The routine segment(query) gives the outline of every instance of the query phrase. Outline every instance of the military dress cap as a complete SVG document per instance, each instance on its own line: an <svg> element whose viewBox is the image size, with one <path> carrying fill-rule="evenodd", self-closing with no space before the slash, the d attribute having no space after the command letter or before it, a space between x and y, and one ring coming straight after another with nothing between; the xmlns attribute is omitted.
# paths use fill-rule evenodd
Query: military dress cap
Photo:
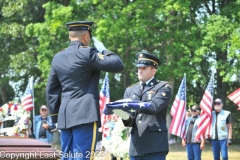
<svg viewBox="0 0 240 160"><path fill-rule="evenodd" d="M91 37L91 33L92 31L91 27L94 23L95 22L87 21L77 21L73 22L69 22L65 24L68 26L68 30L71 31L77 31L84 30L88 30L90 34L90 38Z"/></svg>
<svg viewBox="0 0 240 160"><path fill-rule="evenodd" d="M152 54L149 53L145 51L140 51L142 52L138 52L136 55L136 56L138 60L136 67L149 66L154 66L155 68L159 68L158 67L161 63L160 59Z"/></svg>

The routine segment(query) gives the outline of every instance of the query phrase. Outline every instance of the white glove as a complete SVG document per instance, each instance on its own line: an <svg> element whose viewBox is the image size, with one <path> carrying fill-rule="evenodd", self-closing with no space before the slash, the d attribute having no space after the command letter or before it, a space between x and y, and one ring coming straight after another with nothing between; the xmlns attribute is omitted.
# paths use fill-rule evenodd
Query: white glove
<svg viewBox="0 0 240 160"><path fill-rule="evenodd" d="M99 41L94 37L91 38L93 39L95 48L96 48L101 54L103 50L107 50L106 49L102 42Z"/></svg>
<svg viewBox="0 0 240 160"><path fill-rule="evenodd" d="M56 127L57 128L58 123L54 123L54 124ZM58 129L58 130L61 134L61 130Z"/></svg>
<svg viewBox="0 0 240 160"><path fill-rule="evenodd" d="M120 117L124 120L128 120L129 118L129 114L126 112L120 109L114 109L113 111L115 115L119 116Z"/></svg>

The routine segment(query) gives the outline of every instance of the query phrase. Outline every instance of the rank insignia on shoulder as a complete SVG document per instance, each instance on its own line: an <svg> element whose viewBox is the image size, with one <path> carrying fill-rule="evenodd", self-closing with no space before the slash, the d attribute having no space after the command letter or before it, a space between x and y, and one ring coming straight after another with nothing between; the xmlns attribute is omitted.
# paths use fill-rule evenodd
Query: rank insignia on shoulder
<svg viewBox="0 0 240 160"><path fill-rule="evenodd" d="M165 85L166 88L170 87L170 88L172 87L168 84Z"/></svg>
<svg viewBox="0 0 240 160"><path fill-rule="evenodd" d="M104 55L103 55L100 53L98 53L98 55L99 59L104 60Z"/></svg>
<svg viewBox="0 0 240 160"><path fill-rule="evenodd" d="M164 96L165 98L166 94L165 92L164 92L162 92L162 96Z"/></svg>

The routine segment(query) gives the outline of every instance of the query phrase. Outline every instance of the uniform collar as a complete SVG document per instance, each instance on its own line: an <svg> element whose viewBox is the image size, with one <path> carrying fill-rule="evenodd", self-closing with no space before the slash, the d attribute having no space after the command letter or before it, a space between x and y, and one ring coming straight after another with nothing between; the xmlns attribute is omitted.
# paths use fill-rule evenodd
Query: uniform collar
<svg viewBox="0 0 240 160"><path fill-rule="evenodd" d="M151 81L155 78L153 77L151 78L146 82L145 81L146 85L147 86L150 82ZM140 81L139 85L140 83L140 86L143 82Z"/></svg>
<svg viewBox="0 0 240 160"><path fill-rule="evenodd" d="M82 42L78 41L72 41L71 40L70 45L79 45L84 46L84 44Z"/></svg>

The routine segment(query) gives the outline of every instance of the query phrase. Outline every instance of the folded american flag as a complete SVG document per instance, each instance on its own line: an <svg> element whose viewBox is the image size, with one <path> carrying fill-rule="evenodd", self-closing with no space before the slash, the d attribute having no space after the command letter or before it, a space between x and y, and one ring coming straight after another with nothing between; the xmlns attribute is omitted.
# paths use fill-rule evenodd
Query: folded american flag
<svg viewBox="0 0 240 160"><path fill-rule="evenodd" d="M107 104L106 105L104 109L103 113L107 115L113 114L113 109L121 109L127 112L132 113L130 112L135 112L137 110L141 110L151 107L151 103L149 102L142 102L137 100L133 100L133 101L130 99L122 99L124 100L120 100L113 102L111 102Z"/></svg>

